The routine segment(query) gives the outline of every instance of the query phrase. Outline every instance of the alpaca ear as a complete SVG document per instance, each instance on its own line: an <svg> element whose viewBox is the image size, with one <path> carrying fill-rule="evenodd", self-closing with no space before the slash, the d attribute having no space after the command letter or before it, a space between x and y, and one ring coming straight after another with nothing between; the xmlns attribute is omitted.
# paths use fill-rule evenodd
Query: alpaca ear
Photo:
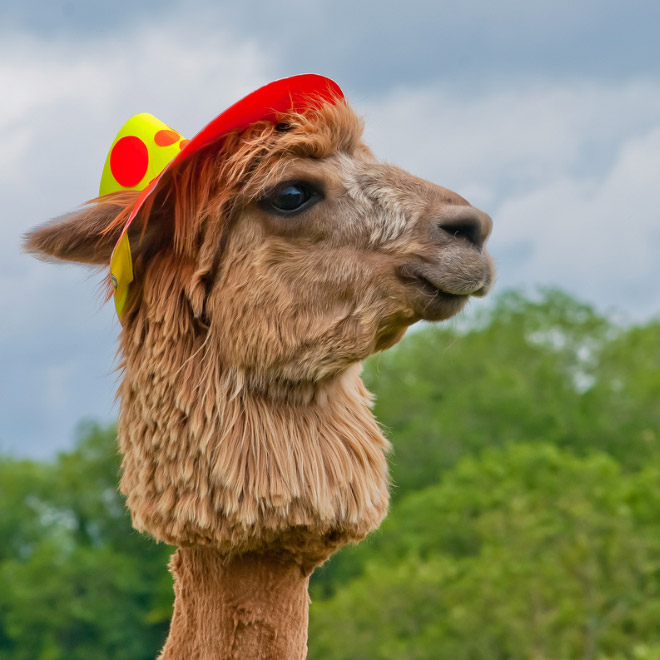
<svg viewBox="0 0 660 660"><path fill-rule="evenodd" d="M23 247L26 252L42 258L76 262L93 265L108 265L112 252L121 234L123 223L112 223L116 218L134 203L136 197L132 192L129 200L125 194L93 202L79 211L60 217L25 234ZM138 215L128 231L132 247L138 247L149 242L149 235L141 237L142 223Z"/></svg>

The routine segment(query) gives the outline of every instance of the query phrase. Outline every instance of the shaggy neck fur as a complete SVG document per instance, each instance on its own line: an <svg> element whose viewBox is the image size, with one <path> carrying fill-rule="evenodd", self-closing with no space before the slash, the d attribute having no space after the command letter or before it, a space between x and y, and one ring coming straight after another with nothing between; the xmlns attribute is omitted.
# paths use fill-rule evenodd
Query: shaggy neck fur
<svg viewBox="0 0 660 660"><path fill-rule="evenodd" d="M227 555L256 551L287 551L305 567L324 561L339 545L360 539L380 524L388 504L387 469L384 453L388 447L370 411L370 397L359 377L359 365L317 387L304 386L308 391L285 398L250 391L241 372L224 368L206 357L201 337L186 344L181 337L171 336L162 324L146 321L124 331L125 375L120 388L121 403L119 434L124 459L121 484L137 529L150 532L156 539L178 545L211 545Z"/></svg>
<svg viewBox="0 0 660 660"><path fill-rule="evenodd" d="M389 449L370 411L370 396L361 381L359 364L318 385L281 383L271 391L254 391L246 374L222 365L206 353L209 337L197 329L192 315L165 313L157 304L127 323L122 334L125 373L120 388L119 440L123 454L121 489L125 493L135 527L179 548L172 569L177 581L175 614L163 658L277 658L284 660L304 658L307 620L307 575L342 545L359 540L381 523L388 506L388 480L385 453ZM290 640L287 653L269 650L270 638ZM236 655L216 653L237 644ZM246 579L255 570L263 582ZM283 617L281 607L296 614Z"/></svg>

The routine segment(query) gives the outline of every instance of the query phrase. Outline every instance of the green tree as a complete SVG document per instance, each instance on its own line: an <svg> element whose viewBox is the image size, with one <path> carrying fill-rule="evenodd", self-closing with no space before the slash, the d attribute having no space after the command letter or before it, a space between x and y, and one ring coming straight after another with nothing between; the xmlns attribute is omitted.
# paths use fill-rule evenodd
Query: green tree
<svg viewBox="0 0 660 660"><path fill-rule="evenodd" d="M660 420L660 409L657 405L660 387L660 323L625 331L589 307L556 290L545 290L534 300L512 291L504 294L468 328L447 324L412 331L394 350L374 356L367 364L364 378L376 397L375 413L393 439L395 450L391 460L395 499L413 490L438 482L442 472L453 466L463 457L512 442L547 442L579 452L595 449L607 451L632 470L660 456L655 434Z"/></svg>
<svg viewBox="0 0 660 660"><path fill-rule="evenodd" d="M642 644L660 646L660 523L656 515L660 507L660 472L652 467L639 475L623 473L615 461L602 453L579 457L551 446L538 444L485 451L479 459L465 459L437 485L401 499L368 550L360 548L353 558L362 563L363 573L311 608L310 660L430 660L438 658L481 660L512 660L576 658L591 660L617 654L633 659L632 650Z"/></svg>
<svg viewBox="0 0 660 660"><path fill-rule="evenodd" d="M584 395L585 415L585 424L596 439L599 447L620 459L625 465L638 468L660 458L660 355L660 320L638 327L634 327L623 330L604 346L594 372L594 386Z"/></svg>
<svg viewBox="0 0 660 660"><path fill-rule="evenodd" d="M0 531L8 541L0 552L0 660L153 660L163 642L171 609L172 590L165 566L171 549L156 544L133 531L117 487L119 463L115 430L89 425L81 431L81 438L74 451L60 455L54 463L41 465L26 461L18 462L5 459L0 464Z"/></svg>

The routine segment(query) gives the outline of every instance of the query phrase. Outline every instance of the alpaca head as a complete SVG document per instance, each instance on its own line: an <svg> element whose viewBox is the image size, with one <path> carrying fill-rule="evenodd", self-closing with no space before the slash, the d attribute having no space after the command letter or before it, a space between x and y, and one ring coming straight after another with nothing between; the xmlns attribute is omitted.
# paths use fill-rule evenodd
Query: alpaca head
<svg viewBox="0 0 660 660"><path fill-rule="evenodd" d="M254 383L266 388L272 381L317 382L333 377L370 354L395 344L409 325L421 319L444 320L459 311L471 295L484 295L492 281L492 263L482 248L490 231L490 219L457 195L376 160L360 139L360 122L345 105L329 107L312 117L289 117L281 128L259 126L235 152L239 168L252 170L231 198L231 208L218 208L198 237L203 249L215 257L215 265L205 274L214 284L200 293L197 312L206 317L219 359L244 371Z"/></svg>
<svg viewBox="0 0 660 660"><path fill-rule="evenodd" d="M329 105L312 114L284 116L279 124L260 123L195 156L168 177L151 207L148 222L132 227L136 280L123 321L129 325L142 315L188 316L191 331L210 332L214 359L243 371L265 385L272 380L298 382L323 380L397 341L408 326L419 320L443 321L461 310L471 295L483 296L491 286L494 268L484 248L491 226L490 218L456 194L377 160L360 140L361 122L346 104ZM62 259L105 265L118 234L117 212L134 204L136 193L118 193L60 223L32 232L28 242L29 250Z"/></svg>
<svg viewBox="0 0 660 660"><path fill-rule="evenodd" d="M208 146L166 174L130 229L135 276L122 319L126 377L121 392L125 459L123 488L138 525L171 542L225 542L247 548L253 538L271 538L285 529L317 526L328 537L352 526L345 538L358 538L378 524L387 506L384 447L375 425L369 426L363 456L344 446L350 430L338 409L329 416L337 425L331 466L322 451L313 459L309 439L295 437L294 427L320 428L318 406L332 407L320 394L337 382L346 402L353 397L365 404L368 395L341 379L370 354L394 345L416 320L441 321L459 312L471 296L485 296L493 280L493 264L483 248L492 227L489 217L452 192L377 160L361 141L362 122L344 102L307 112L281 115L276 123L262 121ZM29 251L61 259L105 266L138 193L124 192L107 196L81 212L32 232L26 241ZM253 423L241 422L242 441L259 426L264 436L247 458L235 455L243 475L235 475L221 438L232 418L254 414ZM230 397L219 403L213 392L226 374L232 374ZM254 412L247 400L271 401ZM306 404L289 417L286 405ZM273 448L267 435L284 435ZM351 454L364 470L349 466ZM241 403L231 416L229 400ZM187 506L179 504L191 492ZM274 486L279 470L282 484Z"/></svg>

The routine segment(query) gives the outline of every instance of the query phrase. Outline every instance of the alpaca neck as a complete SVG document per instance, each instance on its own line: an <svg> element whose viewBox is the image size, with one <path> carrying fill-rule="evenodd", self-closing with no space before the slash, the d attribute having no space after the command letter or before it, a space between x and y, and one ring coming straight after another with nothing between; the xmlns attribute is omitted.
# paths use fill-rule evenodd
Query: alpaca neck
<svg viewBox="0 0 660 660"><path fill-rule="evenodd" d="M306 656L308 609L309 600L307 591L309 576L304 574L299 565L279 558L249 554L227 559L211 548L191 547L178 549L171 562L171 568L176 580L175 589L176 598L169 636L159 660L303 660Z"/></svg>
<svg viewBox="0 0 660 660"><path fill-rule="evenodd" d="M126 372L121 387L119 438L124 457L121 485L136 528L172 545L209 545L228 556L239 553L284 549L309 570L347 542L358 541L379 525L389 505L386 454L388 445L370 411L370 396L360 380L358 364L317 389L314 397L302 403L255 391L241 374L222 369L194 345L184 353L176 342L155 343L149 335L126 350Z"/></svg>

